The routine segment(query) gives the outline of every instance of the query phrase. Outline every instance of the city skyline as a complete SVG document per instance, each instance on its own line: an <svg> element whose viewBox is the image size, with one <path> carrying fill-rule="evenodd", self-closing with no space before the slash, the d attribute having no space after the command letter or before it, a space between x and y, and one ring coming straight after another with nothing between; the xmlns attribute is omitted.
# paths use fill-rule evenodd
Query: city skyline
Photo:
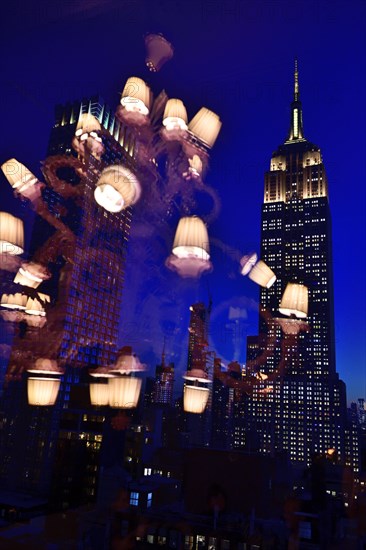
<svg viewBox="0 0 366 550"><path fill-rule="evenodd" d="M364 215L362 161L362 136L356 119L346 119L347 103L344 86L350 67L343 63L344 77L339 81L334 61L329 56L326 64L312 58L311 53L319 42L319 36L308 53L302 45L297 44L296 52L284 51L284 41L277 45L283 56L271 64L266 62L265 47L241 68L238 54L215 75L211 63L216 55L220 63L228 52L239 47L239 37L234 31L232 47L221 45L208 55L210 62L205 70L199 67L200 56L208 51L204 48L196 61L188 61L193 44L184 45L181 31L169 35L176 48L176 56L186 69L193 62L191 78L197 85L191 100L183 85L181 96L189 104L191 114L202 103L219 113L223 121L223 129L213 154L206 184L218 189L222 204L220 216L209 227L210 238L220 242L212 247L214 270L212 274L203 276L199 284L181 283L187 307L199 299L207 301L206 279L210 286L213 297L213 317L212 342L218 355L228 361L234 358L234 344L230 340L232 331L228 314L231 306L247 309L247 318L242 321L243 344L241 354L245 347L245 335L254 333L256 323L254 303L259 298L254 284L240 277L231 249L244 253L253 249L259 251L259 205L262 199L262 175L274 143L280 143L288 120L288 106L291 95L291 76L294 53L299 57L301 87L305 118L305 134L321 145L327 168L334 225L333 231L334 253L337 368L347 385L347 402L364 396L366 380L364 361L364 306L365 296L362 281L364 256L351 240L356 223L360 223L358 246L363 245L362 222ZM19 58L19 44L13 47L10 58L21 67L15 80L6 82L6 99L12 100L10 134L2 148L4 161L13 155L40 175L38 162L45 157L47 137L43 130L52 118L54 104L92 95L98 89L114 107L118 94L126 77L137 72L133 67L138 59L140 66L139 74L143 74L142 29L146 22L139 20L137 12L135 23L131 25L137 33L131 40L136 51L131 57L120 61L120 69L112 71L113 59L105 60L103 76L91 72L93 64L86 58L81 63L86 68L80 73L87 76L80 85L78 78L79 71L71 67L66 80L56 92L57 71L51 70L46 78L34 60L32 77ZM159 331L154 329L153 344L146 346L145 356L152 369L158 356L155 346L161 351L165 328L169 335L175 332L168 322L175 312L169 304ZM42 37L32 37L40 64L44 39L49 39L56 60L61 53L51 38L46 23L58 34L65 24L60 17L46 22L40 14L38 24L43 30ZM349 304L348 283L350 259L362 263L353 283L359 298L353 303L354 323L349 323L348 308ZM31 126L39 125L39 139L29 142L21 132L16 133L17 117L23 122L25 109ZM344 164L355 166L354 186L360 197L356 205L344 191L348 174L340 163L344 157ZM177 62L174 58L161 73L169 96L174 97L174 86L168 82ZM217 28L218 11L207 8L207 27ZM353 77L360 80L364 61L360 50L353 53L358 69ZM327 14L319 7L313 24L318 31ZM230 11L223 12L224 21L237 29ZM8 190L9 211L17 214L17 207ZM338 4L333 12L333 23L340 25L340 12ZM167 341L167 360L176 362L180 348L170 356ZM357 39L356 32L343 52L344 57ZM340 62L342 57L333 40L333 56ZM69 25L77 24L85 32L83 25L73 14ZM239 123L235 110L236 103L240 105L242 116ZM89 22L97 27L96 14L90 13ZM157 75L153 90L160 88L160 75ZM352 151L346 138L352 132ZM182 319L183 330L187 329L189 323ZM233 198L238 193L243 206ZM228 190L228 180L233 182L232 191ZM21 33L25 46L27 31ZM241 73L245 70L249 76L246 81ZM229 80L229 94L224 85ZM236 223L227 224L228 219L234 219ZM244 144L245 155L239 155ZM65 51L73 44L64 44ZM217 325L221 326L221 333L217 333ZM183 370L180 364L177 377ZM109 17L102 12L98 17ZM169 273L168 284L173 284ZM13 84L20 81L18 88Z"/></svg>

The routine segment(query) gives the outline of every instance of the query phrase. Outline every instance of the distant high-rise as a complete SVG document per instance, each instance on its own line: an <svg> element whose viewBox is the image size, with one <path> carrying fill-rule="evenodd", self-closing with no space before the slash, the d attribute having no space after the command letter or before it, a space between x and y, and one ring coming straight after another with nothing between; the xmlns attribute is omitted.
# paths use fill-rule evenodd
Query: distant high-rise
<svg viewBox="0 0 366 550"><path fill-rule="evenodd" d="M333 297L331 217L329 208L327 178L319 147L305 139L304 135L297 66L295 70L294 99L291 105L290 129L287 139L272 155L270 169L265 175L264 203L262 208L261 257L276 274L277 280L270 289L261 288L260 301L262 310L259 324L260 334L269 336L270 331L275 330L278 344L269 355L260 340L256 343L258 356L268 355L261 370L264 374L262 382L254 385L253 393L246 403L246 432L255 431L259 438L259 448L263 453L286 449L292 461L309 464L313 454L322 454L331 448L335 448L339 456L344 458L344 434L346 415L345 386L336 374ZM278 310L282 295L288 282L302 283L308 287L309 303L308 326L294 323L292 319L273 323L273 319L280 317ZM237 441L243 441L243 434L237 433ZM250 356L254 350L252 338ZM269 324L268 315L273 318Z"/></svg>
<svg viewBox="0 0 366 550"><path fill-rule="evenodd" d="M42 283L38 290L51 296L52 303L44 329L30 328L14 340L12 358L16 359L18 352L29 352L30 362L33 356L53 357L65 369L57 402L53 408L28 407L26 400L25 381L13 382L5 393L4 452L5 459L0 472L3 485L9 488L47 496L51 481L57 498L54 504L65 508L95 498L101 448L103 444L105 411L92 409L89 399L86 368L109 365L116 359L118 328L120 318L126 253L131 217L130 207L117 214L109 212L98 205L94 198L94 190L99 171L109 165L122 163L135 172L134 153L134 140L98 96L91 100L79 102L56 108L56 121L51 133L44 171L48 185L41 191L47 215L36 215L30 249L30 256L48 267L52 275L51 279ZM88 112L98 120L102 128L104 152L100 161L91 156L84 166L83 182L80 186L80 177L73 167L67 166L67 159L75 160L72 142L79 116ZM65 187L69 189L69 197L61 191ZM56 222L46 223L45 218ZM76 463L73 456L80 457Z"/></svg>
<svg viewBox="0 0 366 550"><path fill-rule="evenodd" d="M165 364L165 345L164 343L164 349L163 349L161 365L157 365L156 369L154 386L153 395L153 402L156 404L169 405L173 405L174 374L174 363Z"/></svg>
<svg viewBox="0 0 366 550"><path fill-rule="evenodd" d="M203 302L194 303L189 307L191 312L189 325L188 358L187 370L200 370L206 372L211 381L213 377L213 360L212 355L208 351L208 331L211 308L211 299L207 307ZM185 430L189 435L189 445L194 446L208 446L210 441L211 423L211 414L212 396L210 392L210 396L205 411L201 414L195 414L187 413L185 420Z"/></svg>

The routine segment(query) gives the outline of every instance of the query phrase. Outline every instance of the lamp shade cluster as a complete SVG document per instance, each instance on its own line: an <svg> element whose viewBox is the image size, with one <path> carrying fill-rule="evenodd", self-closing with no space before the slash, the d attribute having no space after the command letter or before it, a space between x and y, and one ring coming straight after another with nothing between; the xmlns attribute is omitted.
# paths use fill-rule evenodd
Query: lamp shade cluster
<svg viewBox="0 0 366 550"><path fill-rule="evenodd" d="M95 199L98 204L110 212L116 213L133 204L138 200L141 191L140 184L137 178L126 166L119 165L110 166L104 170L101 174L94 192Z"/></svg>
<svg viewBox="0 0 366 550"><path fill-rule="evenodd" d="M94 382L90 384L90 396L91 404L97 406L103 406L108 405L113 408L129 409L137 406L140 394L142 382L141 378L137 378L135 375L145 370L145 366L141 364L137 356L133 354L131 346L125 346L120 350L115 364L108 367L99 367L89 374L94 378L103 378L108 380L105 382Z"/></svg>

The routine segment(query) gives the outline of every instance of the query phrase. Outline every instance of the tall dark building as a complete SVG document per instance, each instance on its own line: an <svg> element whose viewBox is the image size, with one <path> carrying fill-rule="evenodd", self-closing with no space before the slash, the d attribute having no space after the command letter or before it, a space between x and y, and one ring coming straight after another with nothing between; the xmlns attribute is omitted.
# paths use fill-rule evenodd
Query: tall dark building
<svg viewBox="0 0 366 550"><path fill-rule="evenodd" d="M327 179L320 149L304 137L302 110L299 91L297 64L295 70L294 97L291 106L290 129L286 140L272 155L269 171L265 175L264 203L262 209L261 244L261 257L276 274L278 280L269 289L261 287L260 296L261 312L259 329L265 344L257 342L257 357L267 357L262 370L264 379L254 386L252 395L246 403L246 431L255 429L259 439L259 449L263 452L288 451L292 462L310 464L312 454L324 454L327 449L334 448L340 457L344 458L344 433L346 418L345 386L336 373L333 298L331 217L329 208ZM288 282L302 283L308 287L309 301L308 325L295 323L291 320L276 322L281 297ZM271 330L276 332L277 345L268 353ZM243 434L237 434L237 441L242 440ZM253 345L248 355L253 353Z"/></svg>
<svg viewBox="0 0 366 550"><path fill-rule="evenodd" d="M0 473L3 486L10 489L48 496L51 484L57 497L53 501L55 506L64 508L95 498L106 414L104 410L91 408L89 397L87 368L110 365L116 358L127 243L131 219L131 207L117 214L109 212L98 205L94 198L94 189L100 170L109 165L122 163L135 172L133 138L129 137L128 130L116 120L112 112L98 96L91 100L79 102L56 108L56 117L43 170L48 185L42 190L42 209L37 209L30 249L31 258L47 266L53 276L38 289L52 297L45 327L28 327L27 331L14 339L11 362L20 353L27 353L30 361L38 356L54 358L65 371L55 407L30 407L27 403L25 377L20 381L11 383L4 396L4 414L3 461ZM79 117L82 113L90 113L100 122L104 151L100 160L92 157L83 166L83 180L81 184L72 143Z"/></svg>

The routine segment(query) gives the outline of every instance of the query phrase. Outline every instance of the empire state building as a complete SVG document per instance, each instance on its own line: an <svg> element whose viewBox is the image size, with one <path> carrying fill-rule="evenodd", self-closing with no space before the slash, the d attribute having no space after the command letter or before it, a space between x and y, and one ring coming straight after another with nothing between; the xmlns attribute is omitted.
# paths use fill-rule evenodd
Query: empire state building
<svg viewBox="0 0 366 550"><path fill-rule="evenodd" d="M287 451L293 462L309 464L313 455L323 454L334 448L339 458L343 459L345 448L344 436L346 417L345 386L336 373L333 297L331 218L328 197L328 184L320 148L305 138L299 89L297 61L294 76L294 96L291 105L290 129L286 140L272 155L269 171L265 175L264 202L262 208L261 239L261 257L277 276L277 281L269 288L261 288L260 296L261 312L259 323L260 338L248 338L247 362L255 364L259 380L245 404L245 428L235 429L236 447L248 443L249 435L255 433L258 449L262 452ZM308 289L308 316L305 323L282 319L278 307L288 282L304 284Z"/></svg>

